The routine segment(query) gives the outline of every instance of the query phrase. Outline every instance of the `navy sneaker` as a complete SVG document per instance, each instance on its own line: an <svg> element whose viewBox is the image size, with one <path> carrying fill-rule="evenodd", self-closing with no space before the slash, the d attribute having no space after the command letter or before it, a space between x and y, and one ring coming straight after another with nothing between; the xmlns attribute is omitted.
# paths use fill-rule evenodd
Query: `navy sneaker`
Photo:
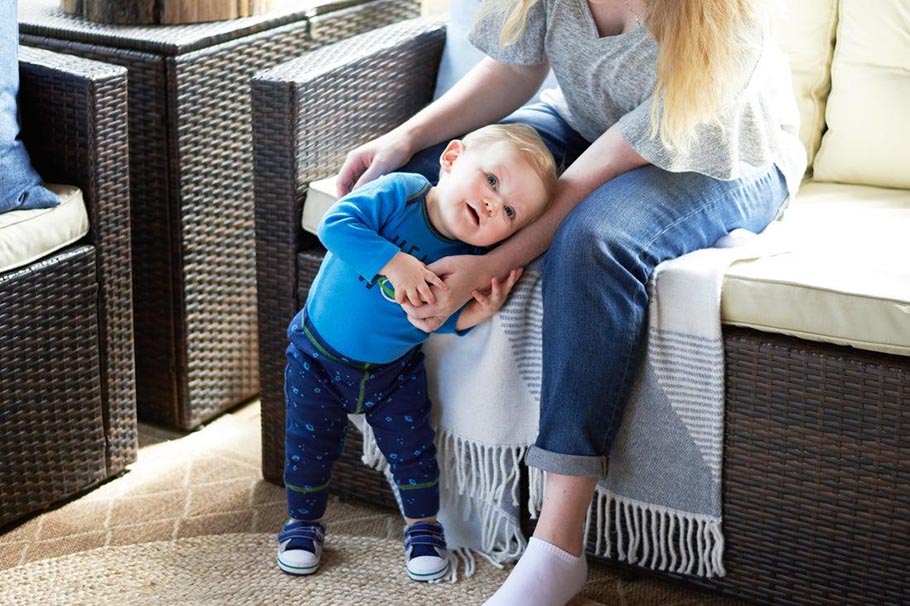
<svg viewBox="0 0 910 606"><path fill-rule="evenodd" d="M323 549L325 533L325 526L318 522L288 519L278 537L279 545L277 560L279 568L286 573L297 575L309 575L317 572Z"/></svg>
<svg viewBox="0 0 910 606"><path fill-rule="evenodd" d="M439 579L445 576L449 570L449 564L447 548L443 528L439 523L419 522L404 528L404 545L408 577L416 581L427 581Z"/></svg>

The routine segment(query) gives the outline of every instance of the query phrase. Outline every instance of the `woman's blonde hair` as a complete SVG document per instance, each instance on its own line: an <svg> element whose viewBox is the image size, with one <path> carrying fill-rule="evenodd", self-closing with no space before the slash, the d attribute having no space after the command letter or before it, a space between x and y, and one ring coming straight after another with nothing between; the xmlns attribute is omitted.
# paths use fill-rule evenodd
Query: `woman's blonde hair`
<svg viewBox="0 0 910 606"><path fill-rule="evenodd" d="M741 88L745 82L743 70L750 68L748 59L754 60L766 24L761 4L766 0L644 0L647 8L643 24L658 42L657 77L651 108L651 137L659 136L664 146L686 148L696 126L716 120L726 104ZM529 10L540 0L509 0L513 3L500 32L500 45L506 46L516 42L524 30Z"/></svg>
<svg viewBox="0 0 910 606"><path fill-rule="evenodd" d="M466 148L487 144L505 142L511 145L531 166L542 182L549 197L557 181L556 164L553 156L534 128L522 123L488 125L473 131L464 136L462 140Z"/></svg>

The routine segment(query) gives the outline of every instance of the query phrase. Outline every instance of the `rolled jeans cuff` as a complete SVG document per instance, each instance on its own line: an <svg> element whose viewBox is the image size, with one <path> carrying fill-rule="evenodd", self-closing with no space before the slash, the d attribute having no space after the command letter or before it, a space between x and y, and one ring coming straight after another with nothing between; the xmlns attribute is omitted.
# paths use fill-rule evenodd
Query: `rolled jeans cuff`
<svg viewBox="0 0 910 606"><path fill-rule="evenodd" d="M548 451L533 445L528 451L525 458L526 464L548 472L571 476L605 478L607 470L607 458L603 456L570 455Z"/></svg>

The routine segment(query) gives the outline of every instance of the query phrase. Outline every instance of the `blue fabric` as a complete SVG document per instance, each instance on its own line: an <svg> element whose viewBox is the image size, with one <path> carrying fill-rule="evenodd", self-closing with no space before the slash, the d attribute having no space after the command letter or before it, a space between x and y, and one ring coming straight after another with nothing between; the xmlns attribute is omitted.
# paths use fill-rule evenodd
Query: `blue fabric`
<svg viewBox="0 0 910 606"><path fill-rule="evenodd" d="M15 0L3 0L0 4L0 213L12 210L54 207L59 204L59 198L44 187L41 179L32 167L27 151L19 138L20 130L17 111L17 97L19 85L18 57L18 28L16 4Z"/></svg>
<svg viewBox="0 0 910 606"><path fill-rule="evenodd" d="M284 479L290 517L303 520L318 520L325 513L332 466L341 453L347 428L347 414L363 414L373 430L377 445L386 458L400 493L405 517L420 518L436 515L439 507L438 470L433 432L429 419L431 404L428 396L423 352L417 346L400 359L384 365L362 364L346 361L322 339L302 311L288 329L287 365L285 375L286 416L285 461Z"/></svg>
<svg viewBox="0 0 910 606"><path fill-rule="evenodd" d="M739 227L758 233L773 220L788 197L785 180L777 167L745 168L745 177L727 182L692 172L672 173L650 165L627 172L605 183L580 202L562 222L543 261L543 368L539 434L532 451L535 466L566 475L600 476L619 425L643 352L648 300L647 284L652 272L659 263L714 244L722 236ZM549 106L540 102L520 109L503 121L527 123L537 129L559 165L568 166L590 145ZM417 153L403 169L426 175L431 182L437 178L438 165L430 161L442 151L437 147Z"/></svg>
<svg viewBox="0 0 910 606"><path fill-rule="evenodd" d="M425 556L439 556L447 550L447 546L443 527L440 523L426 522L418 522L404 528L404 548L407 553L410 549L409 559Z"/></svg>
<svg viewBox="0 0 910 606"><path fill-rule="evenodd" d="M325 538L325 526L317 522L301 520L287 521L283 527L277 538L279 544L288 540L287 550L300 549L305 550L315 554L317 550L317 546L323 547Z"/></svg>
<svg viewBox="0 0 910 606"><path fill-rule="evenodd" d="M432 227L426 214L426 195L431 186L426 179L416 174L392 173L365 185L338 201L323 218L318 229L319 236L328 251L311 288L306 304L307 314L323 338L348 359L373 363L386 363L397 359L426 340L429 335L413 326L399 304L394 301L394 290L384 277L376 275L400 249L427 264L447 255L479 253L477 248L442 236ZM457 317L453 317L436 332L453 332Z"/></svg>

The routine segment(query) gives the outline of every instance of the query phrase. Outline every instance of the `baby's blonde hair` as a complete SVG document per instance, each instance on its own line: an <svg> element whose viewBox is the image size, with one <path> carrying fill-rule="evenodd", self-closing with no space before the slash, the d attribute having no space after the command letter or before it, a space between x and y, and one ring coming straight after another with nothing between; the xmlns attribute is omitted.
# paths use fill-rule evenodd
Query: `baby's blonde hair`
<svg viewBox="0 0 910 606"><path fill-rule="evenodd" d="M651 137L659 136L665 147L686 149L697 126L717 120L724 107L742 87L744 71L750 67L744 60L754 56L756 48L761 42L762 33L767 30L768 0L645 0L644 26L658 42L657 79L653 94L655 101L651 106ZM507 15L500 33L500 45L504 47L516 43L524 31L529 11L539 0L487 0L477 19L484 19L501 9Z"/></svg>
<svg viewBox="0 0 910 606"><path fill-rule="evenodd" d="M548 199L554 188L557 180L556 165L553 156L540 137L535 129L527 125L519 123L509 124L492 124L473 131L464 136L462 140L466 149L479 144L488 144L505 142L509 144L526 159L543 183Z"/></svg>

